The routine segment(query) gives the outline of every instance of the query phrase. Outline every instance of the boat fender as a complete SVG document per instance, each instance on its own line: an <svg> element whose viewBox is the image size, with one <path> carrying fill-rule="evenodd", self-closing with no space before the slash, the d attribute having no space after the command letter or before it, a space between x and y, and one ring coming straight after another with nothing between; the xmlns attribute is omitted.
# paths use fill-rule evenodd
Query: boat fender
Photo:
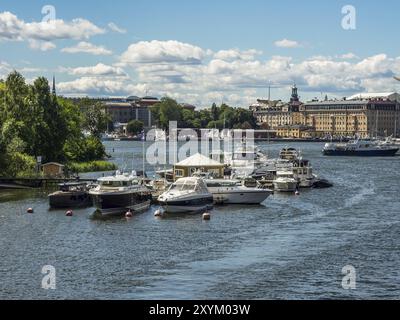
<svg viewBox="0 0 400 320"><path fill-rule="evenodd" d="M72 217L73 215L73 211L72 210L68 210L65 215L68 217Z"/></svg>
<svg viewBox="0 0 400 320"><path fill-rule="evenodd" d="M129 210L130 211L126 212L125 217L128 218L132 218L133 215L131 211Z"/></svg>
<svg viewBox="0 0 400 320"><path fill-rule="evenodd" d="M207 213L207 212L202 215L203 220L207 221L211 219L211 217L210 213Z"/></svg>
<svg viewBox="0 0 400 320"><path fill-rule="evenodd" d="M162 217L163 215L163 211L159 209L155 211L154 214L155 217Z"/></svg>

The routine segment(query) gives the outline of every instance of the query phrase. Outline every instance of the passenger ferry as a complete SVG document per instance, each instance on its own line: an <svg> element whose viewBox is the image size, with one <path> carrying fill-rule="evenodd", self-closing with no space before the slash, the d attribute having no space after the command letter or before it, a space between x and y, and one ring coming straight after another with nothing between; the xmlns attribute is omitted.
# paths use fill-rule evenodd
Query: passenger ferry
<svg viewBox="0 0 400 320"><path fill-rule="evenodd" d="M375 156L379 157L388 156L395 156L399 149L399 147L391 145L380 143L376 141L358 140L353 140L347 143L326 143L323 150L323 154L327 156L360 156L371 157Z"/></svg>

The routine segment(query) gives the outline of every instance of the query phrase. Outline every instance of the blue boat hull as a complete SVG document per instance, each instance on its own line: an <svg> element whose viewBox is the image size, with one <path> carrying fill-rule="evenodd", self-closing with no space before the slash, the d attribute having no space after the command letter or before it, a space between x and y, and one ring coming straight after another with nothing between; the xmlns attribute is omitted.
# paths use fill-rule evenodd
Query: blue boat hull
<svg viewBox="0 0 400 320"><path fill-rule="evenodd" d="M362 150L364 151L358 150L323 150L323 154L327 156L347 156L368 157L384 157L395 156L399 149L397 148L392 148L394 149L376 150Z"/></svg>

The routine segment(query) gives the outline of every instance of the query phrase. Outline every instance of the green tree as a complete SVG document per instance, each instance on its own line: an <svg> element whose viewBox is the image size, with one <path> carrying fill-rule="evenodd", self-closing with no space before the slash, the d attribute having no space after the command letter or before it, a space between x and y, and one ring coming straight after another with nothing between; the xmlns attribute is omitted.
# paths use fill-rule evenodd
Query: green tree
<svg viewBox="0 0 400 320"><path fill-rule="evenodd" d="M164 130L168 129L170 121L175 121L180 122L182 118L182 108L175 100L168 97L163 97L161 101L153 106L151 110L152 110L153 116L155 116L157 120L157 125Z"/></svg>
<svg viewBox="0 0 400 320"><path fill-rule="evenodd" d="M213 103L211 109L211 113L212 119L213 121L217 121L219 118L219 108L215 105L217 104Z"/></svg>
<svg viewBox="0 0 400 320"><path fill-rule="evenodd" d="M103 103L99 101L94 101L88 98L83 98L85 99L80 100L78 104L84 116L84 120L83 127L87 131L93 136L100 138L103 133L107 130L107 123L111 120L109 116L106 111L106 109Z"/></svg>
<svg viewBox="0 0 400 320"><path fill-rule="evenodd" d="M144 123L141 121L137 120L133 120L129 122L127 126L127 132L133 135L137 135L142 132L142 131L144 127Z"/></svg>

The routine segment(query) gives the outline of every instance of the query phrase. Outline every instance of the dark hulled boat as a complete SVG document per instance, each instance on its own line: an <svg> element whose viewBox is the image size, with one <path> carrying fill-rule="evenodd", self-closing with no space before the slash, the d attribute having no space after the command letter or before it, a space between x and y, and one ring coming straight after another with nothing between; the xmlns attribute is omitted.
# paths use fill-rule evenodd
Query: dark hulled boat
<svg viewBox="0 0 400 320"><path fill-rule="evenodd" d="M370 157L380 157L395 156L399 149L399 147L389 145L373 141L354 140L347 143L340 143L336 144L332 143L327 143L323 150L323 154L327 156L347 156Z"/></svg>
<svg viewBox="0 0 400 320"><path fill-rule="evenodd" d="M90 190L90 194L93 200L93 203L97 210L97 213L103 215L115 215L122 214L128 211L134 213L146 210L150 207L151 201L151 195L148 189L139 183L139 180L135 174L128 175L118 173L114 176L105 177L98 179L99 186L94 189Z"/></svg>
<svg viewBox="0 0 400 320"><path fill-rule="evenodd" d="M75 182L71 183L64 183L59 185L59 190L55 192L48 195L49 200L49 204L51 208L71 208L88 207L92 205L92 201L88 192L88 187L86 183Z"/></svg>

